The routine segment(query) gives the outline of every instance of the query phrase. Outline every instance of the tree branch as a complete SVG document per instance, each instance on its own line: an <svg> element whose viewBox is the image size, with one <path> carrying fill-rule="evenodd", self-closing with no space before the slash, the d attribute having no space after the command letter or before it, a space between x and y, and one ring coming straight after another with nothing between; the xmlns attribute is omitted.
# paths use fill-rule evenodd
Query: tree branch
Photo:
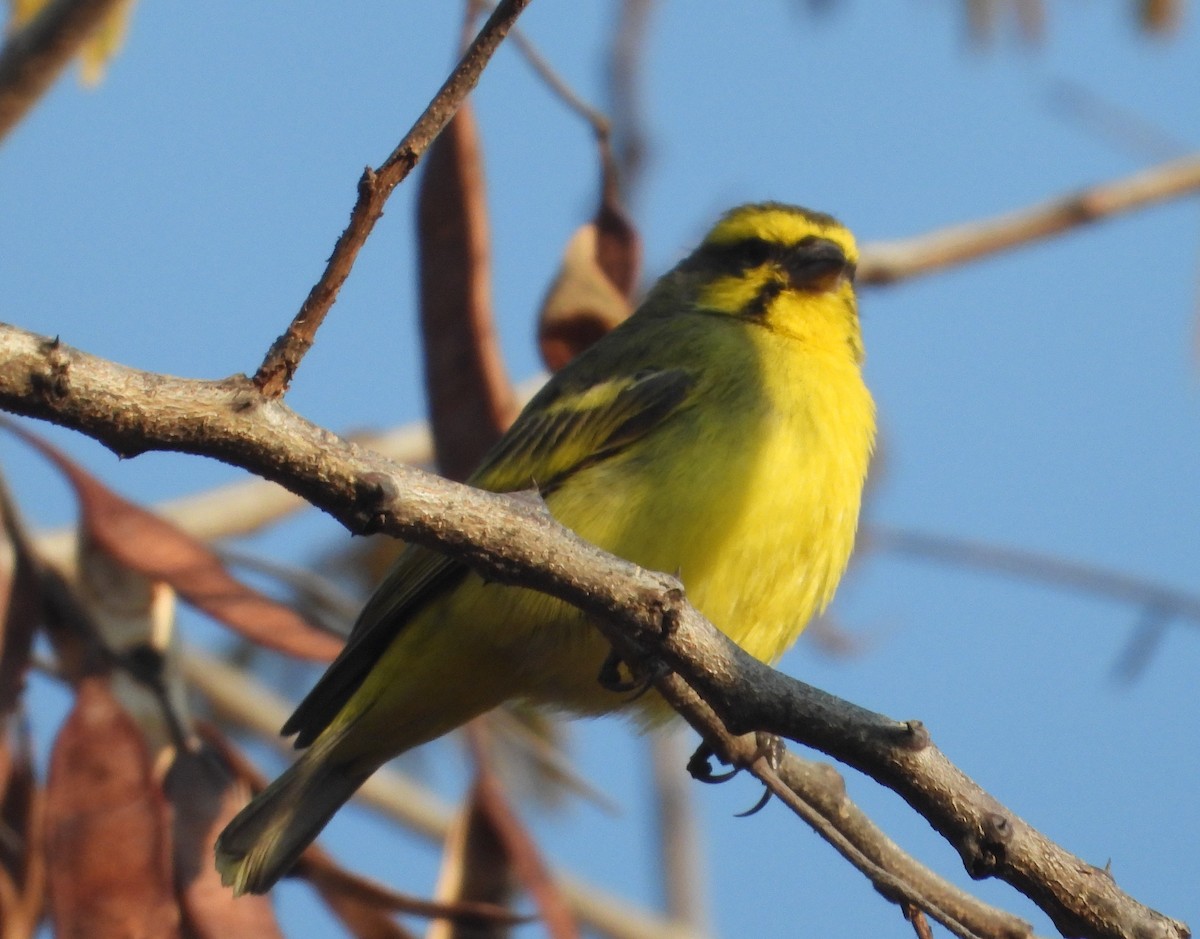
<svg viewBox="0 0 1200 939"><path fill-rule="evenodd" d="M1200 189L1200 156L1194 155L1157 166L1133 175L1085 189L1064 197L988 219L945 228L931 233L899 241L870 243L863 247L857 280L861 284L881 285L921 275L1034 242L1104 218Z"/></svg>
<svg viewBox="0 0 1200 939"><path fill-rule="evenodd" d="M275 341L254 377L254 385L269 397L279 397L285 392L301 360L313 343L315 334L334 303L342 285L350 273L359 251L383 212L384 205L395 187L407 177L432 142L455 114L460 104L475 86L493 53L530 0L502 0L476 36L456 67L407 134L378 169L367 168L358 182L358 197L352 210L349 224L338 239L321 277L311 290L286 332Z"/></svg>
<svg viewBox="0 0 1200 939"><path fill-rule="evenodd" d="M11 326L0 326L0 406L83 432L127 456L156 448L217 457L279 482L356 531L383 531L457 557L493 581L532 587L573 604L591 616L629 662L659 657L700 694L733 735L763 730L815 747L893 789L955 846L972 876L1002 878L1037 903L1065 935L1117 939L1131 935L1177 939L1191 935L1186 926L1147 908L1119 889L1110 874L1069 854L997 802L939 752L919 722L896 722L785 676L751 658L708 623L686 601L678 579L642 569L593 547L556 523L539 500L476 491L388 461L300 418L280 401L262 395L242 376L211 382L174 378L122 367ZM661 687L674 704L669 675ZM705 735L724 733L718 724Z"/></svg>

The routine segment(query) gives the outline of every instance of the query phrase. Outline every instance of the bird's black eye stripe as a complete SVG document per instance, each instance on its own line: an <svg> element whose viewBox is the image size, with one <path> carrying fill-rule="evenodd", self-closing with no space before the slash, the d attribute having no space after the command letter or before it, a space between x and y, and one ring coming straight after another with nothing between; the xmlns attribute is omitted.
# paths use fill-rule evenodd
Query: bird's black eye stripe
<svg viewBox="0 0 1200 939"><path fill-rule="evenodd" d="M809 235L792 244L783 244L760 238L746 238L736 242L706 245L689 259L688 268L736 275L759 267L770 262L786 266L804 263L811 255L827 251L832 244L828 240L814 235Z"/></svg>
<svg viewBox="0 0 1200 939"><path fill-rule="evenodd" d="M740 270L746 270L755 268L781 255L781 246L758 238L749 238L728 246L728 262L730 266Z"/></svg>
<svg viewBox="0 0 1200 939"><path fill-rule="evenodd" d="M717 271L730 274L738 274L758 267L768 262L781 260L786 254L788 249L782 245L759 238L747 238L736 242L707 245L693 255L687 267L708 271Z"/></svg>

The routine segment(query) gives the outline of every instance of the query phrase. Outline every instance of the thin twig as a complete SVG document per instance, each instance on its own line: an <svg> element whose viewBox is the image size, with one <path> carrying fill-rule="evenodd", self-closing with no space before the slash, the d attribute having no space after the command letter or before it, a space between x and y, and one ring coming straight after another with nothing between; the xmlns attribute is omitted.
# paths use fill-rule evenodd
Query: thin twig
<svg viewBox="0 0 1200 939"><path fill-rule="evenodd" d="M1053 111L1089 131L1109 145L1140 158L1158 161L1176 159L1191 149L1183 140L1172 135L1143 115L1120 106L1084 83L1064 77L1051 81L1047 90L1047 99Z"/></svg>
<svg viewBox="0 0 1200 939"><path fill-rule="evenodd" d="M502 0L423 113L395 149L378 169L366 168L358 184L358 197L352 210L349 224L338 239L321 277L313 287L287 331L275 341L254 378L254 384L266 397L275 398L283 394L350 272L360 250L382 213L385 203L396 186L405 179L478 81L493 53L530 0Z"/></svg>
<svg viewBox="0 0 1200 939"><path fill-rule="evenodd" d="M687 775L679 771L687 762L686 728L676 723L654 734L648 741L653 779L653 792L658 841L660 874L666 909L672 920L682 923L700 934L709 933L709 919L706 901L709 893L694 795L695 789Z"/></svg>
<svg viewBox="0 0 1200 939"><path fill-rule="evenodd" d="M1061 558L1050 554L990 544L974 540L877 525L864 529L862 547L880 550L1039 581L1131 604L1167 617L1186 619L1200 626L1200 596L1147 579L1116 570Z"/></svg>
<svg viewBox="0 0 1200 939"><path fill-rule="evenodd" d="M0 141L13 129L50 86L108 13L117 7L123 0L50 0L27 25L10 34L0 53Z"/></svg>
<svg viewBox="0 0 1200 939"><path fill-rule="evenodd" d="M650 148L641 102L642 95L640 81L649 31L649 22L656 0L620 0L607 67L615 142L616 162L627 191L632 194L640 181Z"/></svg>
<svg viewBox="0 0 1200 939"><path fill-rule="evenodd" d="M553 67L521 29L514 28L510 38L525 59L546 85L563 103L567 107L589 123L594 133L598 138L607 139L611 129L610 121L604 113L583 99Z"/></svg>
<svg viewBox="0 0 1200 939"><path fill-rule="evenodd" d="M844 780L832 766L802 758L786 751L776 766L765 754L757 734L737 736L727 731L711 709L679 676L671 675L659 682L659 689L669 696L681 714L702 735L725 762L750 770L767 788L867 878L881 895L904 908L910 906L924 911L962 939L1032 939L1031 925L962 891L904 852L847 797Z"/></svg>
<svg viewBox="0 0 1200 939"><path fill-rule="evenodd" d="M985 220L954 226L906 240L866 244L862 249L858 278L860 284L881 285L921 275L1031 243L1089 223L1200 189L1200 156L1194 156L1166 163L1124 178L1079 191L1068 196Z"/></svg>

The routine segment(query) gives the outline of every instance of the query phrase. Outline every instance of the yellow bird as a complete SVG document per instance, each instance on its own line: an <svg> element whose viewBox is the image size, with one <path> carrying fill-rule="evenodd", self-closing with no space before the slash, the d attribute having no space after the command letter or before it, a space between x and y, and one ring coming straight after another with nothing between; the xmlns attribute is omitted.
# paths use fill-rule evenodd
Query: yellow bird
<svg viewBox="0 0 1200 939"><path fill-rule="evenodd" d="M585 539L646 568L680 574L692 604L744 649L767 663L776 660L832 597L852 549L875 427L873 402L861 376L863 352L854 288L857 249L849 231L828 215L774 202L737 207L722 217L696 250L660 279L631 318L564 368L534 397L469 481L479 488L502 492L538 488L553 516ZM605 713L629 702L596 680L610 648L586 616L566 603L528 589L489 584L464 565L418 546L408 546L365 606L344 649L283 728L304 751L296 763L245 807L220 835L215 852L223 881L237 892L266 892L292 865L344 802L384 762L512 698L583 714ZM666 704L649 694L634 707L660 711Z"/></svg>

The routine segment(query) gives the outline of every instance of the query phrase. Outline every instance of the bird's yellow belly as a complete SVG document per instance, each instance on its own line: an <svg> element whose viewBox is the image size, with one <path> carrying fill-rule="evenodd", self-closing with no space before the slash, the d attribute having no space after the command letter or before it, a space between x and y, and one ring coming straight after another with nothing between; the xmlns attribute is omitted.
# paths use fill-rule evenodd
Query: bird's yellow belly
<svg viewBox="0 0 1200 939"><path fill-rule="evenodd" d="M581 474L547 500L553 514L585 539L646 568L680 574L691 602L710 620L753 656L772 663L794 642L810 618L827 604L847 561L853 542L870 439L839 439L840 420L830 425L817 407L796 407L785 413L765 407L758 415L741 410L739 426L709 427L705 440L700 429L682 420L665 443L677 448L674 459L663 460L661 451L644 464L635 456L619 456ZM622 698L601 688L595 679L609 646L580 613L558 601L528 592L498 588L511 593L510 620L502 632L513 641L513 668L522 670L522 692L532 699L586 712L612 710ZM623 492L619 511L605 493Z"/></svg>

